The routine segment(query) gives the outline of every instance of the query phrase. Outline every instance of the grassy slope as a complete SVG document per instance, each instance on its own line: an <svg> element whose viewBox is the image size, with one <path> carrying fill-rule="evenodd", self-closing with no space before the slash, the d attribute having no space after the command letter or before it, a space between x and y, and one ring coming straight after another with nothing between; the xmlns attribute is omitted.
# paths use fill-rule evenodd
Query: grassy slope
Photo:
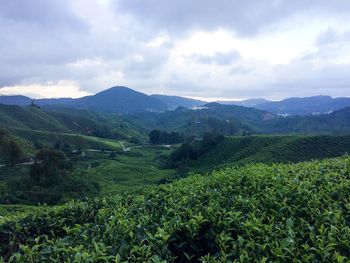
<svg viewBox="0 0 350 263"><path fill-rule="evenodd" d="M101 186L101 195L119 193L127 191L138 191L147 186L155 185L159 184L161 180L174 178L175 174L175 171L171 169L163 169L160 167L159 158L161 155L166 156L170 154L170 150L168 149L152 147L153 148L143 148L133 149L129 152L119 154L113 159L108 158L108 154L102 153L88 153L87 160L79 163L79 168L75 170L75 173L80 173L91 176L98 180Z"/></svg>
<svg viewBox="0 0 350 263"><path fill-rule="evenodd" d="M40 262L59 262L71 260L90 261L164 262L162 260L181 262L188 262L206 258L205 262L268 262L347 262L350 258L349 198L350 194L350 158L345 158L334 159L288 165L250 165L240 168L232 168L217 172L208 177L194 176L151 190L143 196L117 196L112 199L99 199L84 203L75 201L59 208L46 208L14 218L4 219L0 226L1 254L6 257L14 255L13 261ZM9 247L10 240L14 240Z"/></svg>
<svg viewBox="0 0 350 263"><path fill-rule="evenodd" d="M78 136L84 139L86 144L85 146L89 148L100 149L112 150L116 150L121 149L121 147L118 141L111 139L107 139L91 136L87 136L71 133L64 133L44 131L25 130L21 130L15 129L14 132L17 136L33 143L40 143L52 147L59 140L62 144L67 143L71 145L75 144L76 137Z"/></svg>
<svg viewBox="0 0 350 263"><path fill-rule="evenodd" d="M228 137L213 149L201 156L198 160L193 163L195 170L200 171L204 171L219 166L243 164L260 162L267 163L282 162L280 163L296 162L340 156L350 152L350 135L338 136L321 136L316 135L312 136L262 136Z"/></svg>
<svg viewBox="0 0 350 263"><path fill-rule="evenodd" d="M9 105L0 105L0 109L1 115L4 119L10 119L12 122L7 121L1 124L3 127L12 128L17 128L23 126L28 129L39 130L53 131L60 132L68 132L69 130L64 125L47 114L43 111L39 109L32 107L25 107L27 108L17 106ZM10 126L4 126L8 124Z"/></svg>
<svg viewBox="0 0 350 263"><path fill-rule="evenodd" d="M41 109L34 107L22 107L11 105L0 105L0 127L10 129L30 130L39 131L47 131L59 133L75 133L106 138L125 139L132 137L145 138L141 133L143 129L132 124L128 121L115 114L108 114L96 113L84 110L59 108Z"/></svg>

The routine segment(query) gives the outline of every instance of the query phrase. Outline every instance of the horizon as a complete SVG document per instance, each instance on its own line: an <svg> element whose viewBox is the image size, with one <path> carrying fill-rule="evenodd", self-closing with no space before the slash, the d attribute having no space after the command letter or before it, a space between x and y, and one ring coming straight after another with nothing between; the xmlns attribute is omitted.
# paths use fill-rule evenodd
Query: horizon
<svg viewBox="0 0 350 263"><path fill-rule="evenodd" d="M350 98L350 96L334 97L335 96L320 94L311 96L301 97L297 97L295 96L283 98L277 100L273 100L260 97L254 97L239 99L241 98L233 98L217 97L213 98L209 97L197 97L183 96L172 94L171 95L165 94L155 93L147 94L133 88L132 88L125 86L121 86L117 85L119 86L113 86L109 88L104 89L95 93L96 94L88 94L83 96L77 97L31 97L30 95L20 94L21 93L15 94L11 94L9 95L0 93L0 96L9 96L7 97L16 96L23 96L33 100L50 99L78 99L87 96L93 96L101 92L114 88L127 88L137 92L140 92L148 96L156 95L167 96L172 96L185 98L197 100L210 103L213 102L241 102L249 100L258 100L260 99L273 102L282 101L288 99L295 98L299 98L322 97L331 97L332 99L343 98Z"/></svg>
<svg viewBox="0 0 350 263"><path fill-rule="evenodd" d="M1 1L0 28L2 39L0 46L1 73L0 82L0 95L24 94L33 97L70 97L75 98L96 93L115 83L130 87L146 94L176 94L180 96L207 100L224 99L242 100L253 97L277 100L292 97L307 97L327 94L333 97L350 97L350 80L347 75L350 70L350 1L293 1L255 0L247 2L220 0L214 3L210 1L186 1L94 0L87 2L82 0L51 2L41 0L13 1Z"/></svg>

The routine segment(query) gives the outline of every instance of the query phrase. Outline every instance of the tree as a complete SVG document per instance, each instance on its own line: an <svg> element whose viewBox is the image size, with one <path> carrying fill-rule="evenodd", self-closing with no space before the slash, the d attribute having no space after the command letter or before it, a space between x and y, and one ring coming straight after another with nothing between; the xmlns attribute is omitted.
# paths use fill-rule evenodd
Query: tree
<svg viewBox="0 0 350 263"><path fill-rule="evenodd" d="M61 142L60 141L56 141L54 145L54 149L57 150L61 150Z"/></svg>
<svg viewBox="0 0 350 263"><path fill-rule="evenodd" d="M12 140L10 140L5 147L5 150L7 154L9 160L10 166L14 166L21 158L23 154L22 150L18 143Z"/></svg>
<svg viewBox="0 0 350 263"><path fill-rule="evenodd" d="M65 171L65 162L66 158L63 152L55 150L49 149L41 149L36 155L37 161L31 166L30 176L35 182L45 184L50 184L56 181L65 174L64 169Z"/></svg>
<svg viewBox="0 0 350 263"><path fill-rule="evenodd" d="M150 141L153 144L158 144L160 143L160 139L161 133L159 130L152 130L149 135Z"/></svg>

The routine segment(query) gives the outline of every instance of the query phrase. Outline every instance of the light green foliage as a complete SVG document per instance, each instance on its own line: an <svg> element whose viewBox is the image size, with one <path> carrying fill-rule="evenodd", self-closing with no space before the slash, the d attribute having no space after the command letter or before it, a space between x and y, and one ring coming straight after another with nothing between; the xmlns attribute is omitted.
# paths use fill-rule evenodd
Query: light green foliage
<svg viewBox="0 0 350 263"><path fill-rule="evenodd" d="M161 156L165 156L163 158L170 154L171 150L164 148L159 148L152 146L135 148L127 152L117 152L115 157L109 159L110 153L87 153L87 160L79 163L78 168L73 173L78 175L81 174L91 177L98 181L101 187L101 194L114 194L129 191L138 191L147 186L158 185L161 181L170 180L175 177L175 171L172 169L163 169Z"/></svg>
<svg viewBox="0 0 350 263"><path fill-rule="evenodd" d="M194 175L168 185L164 185L141 195L97 199L84 202L71 202L61 207L46 208L5 220L0 225L1 255L11 262L162 262L166 261L193 262L200 260L204 262L348 262L350 258L350 228L349 224L350 212L350 157L287 165L279 164L269 165L259 164L227 169L215 172L210 176Z"/></svg>

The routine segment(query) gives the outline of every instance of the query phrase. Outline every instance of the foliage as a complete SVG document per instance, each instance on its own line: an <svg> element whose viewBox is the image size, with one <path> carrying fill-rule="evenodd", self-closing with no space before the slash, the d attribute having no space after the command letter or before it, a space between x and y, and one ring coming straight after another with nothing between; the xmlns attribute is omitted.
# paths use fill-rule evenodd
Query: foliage
<svg viewBox="0 0 350 263"><path fill-rule="evenodd" d="M177 132L172 132L168 133L164 131L156 130L152 130L149 134L149 138L151 143L154 144L173 144L180 143L183 141L183 137Z"/></svg>
<svg viewBox="0 0 350 263"><path fill-rule="evenodd" d="M14 166L23 156L23 151L18 142L11 138L9 134L6 130L0 129L0 153L5 156L4 157L5 161L8 161L11 166Z"/></svg>
<svg viewBox="0 0 350 263"><path fill-rule="evenodd" d="M17 204L35 204L40 203L55 204L64 202L73 198L77 199L92 195L98 194L100 187L96 181L88 175L82 174L70 174L73 167L72 162L68 161L63 153L59 151L50 149L41 149L36 155L36 161L28 168L7 168L9 176L4 178L4 184L0 199L0 203ZM4 168L1 172L4 173Z"/></svg>
<svg viewBox="0 0 350 263"><path fill-rule="evenodd" d="M302 136L292 135L290 136L242 136L226 137L214 146L198 155L187 164L192 171L201 172L207 172L214 169L231 165L244 165L250 163L255 163L259 162L268 164L275 163L286 163L290 162L294 163L304 161L341 156L350 152L350 135L314 135Z"/></svg>
<svg viewBox="0 0 350 263"><path fill-rule="evenodd" d="M347 262L350 258L350 228L349 224L350 212L349 200L350 192L350 157L287 165L270 165L258 164L218 171L207 177L195 175L168 185L161 186L141 196L129 196L97 199L84 202L72 202L60 207L44 208L13 218L6 218L0 225L0 239L1 255L10 262L180 262L275 262Z"/></svg>
<svg viewBox="0 0 350 263"><path fill-rule="evenodd" d="M191 142L193 143L185 143L180 146L176 151L172 153L169 159L172 164L172 165L176 165L180 162L191 160L195 160L200 156L214 148L217 145L224 139L224 136L222 135L217 134L213 133L205 133L202 140L196 141Z"/></svg>

